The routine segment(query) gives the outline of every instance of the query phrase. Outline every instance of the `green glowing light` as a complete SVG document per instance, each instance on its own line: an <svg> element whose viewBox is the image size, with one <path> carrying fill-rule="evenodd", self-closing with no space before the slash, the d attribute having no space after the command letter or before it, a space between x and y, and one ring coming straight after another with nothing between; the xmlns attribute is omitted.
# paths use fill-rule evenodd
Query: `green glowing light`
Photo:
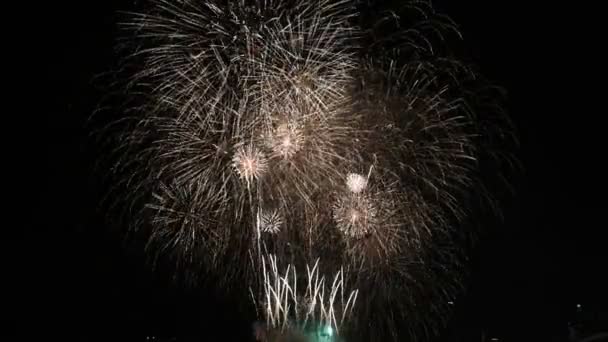
<svg viewBox="0 0 608 342"><path fill-rule="evenodd" d="M335 337L334 332L332 327L328 325L324 325L326 326L319 326L309 335L311 339L311 341L318 342L335 342Z"/></svg>
<svg viewBox="0 0 608 342"><path fill-rule="evenodd" d="M309 322L304 325L300 325L300 330L304 337L306 342L346 342L338 336L331 324L325 324L313 323Z"/></svg>

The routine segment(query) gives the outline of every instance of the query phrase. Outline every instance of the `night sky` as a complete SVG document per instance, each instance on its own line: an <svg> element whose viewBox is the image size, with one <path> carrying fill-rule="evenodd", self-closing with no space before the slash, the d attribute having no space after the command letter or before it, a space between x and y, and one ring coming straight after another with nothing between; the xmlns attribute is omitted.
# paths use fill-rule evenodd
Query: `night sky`
<svg viewBox="0 0 608 342"><path fill-rule="evenodd" d="M17 15L24 21L13 29L25 33L16 37L7 31L7 39L15 39L14 50L27 53L19 60L28 66L23 74L13 64L4 67L17 74L15 111L3 115L15 115L20 124L5 126L5 134L17 136L4 147L18 159L11 168L17 177L4 180L17 190L9 201L19 206L17 223L6 222L2 230L16 232L17 239L7 238L3 244L3 283L7 283L8 313L7 331L23 341L32 333L60 337L65 341L145 341L147 336L178 337L177 341L247 340L250 336L250 323L231 310L230 299L216 299L212 292L202 289L188 289L172 285L168 275L148 269L141 249L123 243L122 236L107 227L97 205L103 190L99 178L104 171L93 168L99 153L86 122L104 94L98 76L110 69L118 56L113 48L117 38L116 10L133 8L132 2L107 0L35 4ZM513 179L516 195L506 201L504 226L491 228L481 239L472 261L472 278L467 296L458 303L455 318L441 341L482 341L481 334L504 341L568 341L568 323L585 320L587 329L608 328L608 300L606 224L605 149L605 107L593 104L604 99L602 80L592 58L601 41L592 39L596 20L585 19L591 9L531 5L524 1L442 1L434 3L460 25L465 41L482 73L509 92L508 109L519 133L521 147L515 152L523 166L523 173Z"/></svg>

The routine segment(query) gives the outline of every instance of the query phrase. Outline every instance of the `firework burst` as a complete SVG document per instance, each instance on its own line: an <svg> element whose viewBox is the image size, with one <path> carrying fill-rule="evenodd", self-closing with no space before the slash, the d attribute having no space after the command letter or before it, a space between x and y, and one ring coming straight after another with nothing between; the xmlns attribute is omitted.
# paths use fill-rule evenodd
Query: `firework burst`
<svg viewBox="0 0 608 342"><path fill-rule="evenodd" d="M298 1L286 3L282 1L249 2L241 1L235 3L160 0L150 2L149 11L134 16L125 26L136 37L125 46L133 52L126 60L127 67L139 70L129 80L127 87L130 102L137 96L139 105L130 108L133 115L119 122L123 129L117 145L113 170L117 180L115 188L126 192L124 209L138 231L143 225L152 234L168 230L168 222L141 209L158 206L155 190L162 184L170 184L175 191L191 192L189 207L198 208L193 214L214 219L193 229L205 230L197 236L213 236L219 228L227 238L217 244L239 250L239 245L248 246L255 234L260 208L275 207L276 215L261 214L262 229L275 233L280 225L276 217L285 217L287 207L295 211L298 203L307 203L306 216L314 216L316 195L327 184L336 183L339 176L338 165L345 157L341 150L350 133L349 116L339 109L348 101L347 92L355 65L352 38L354 30L348 23L354 12L348 1ZM207 250L217 259L222 259L220 249ZM189 244L188 240L175 239L172 245Z"/></svg>
<svg viewBox="0 0 608 342"><path fill-rule="evenodd" d="M507 123L491 92L478 85L482 80L470 69L452 58L446 43L451 35L459 36L452 22L432 9L428 1L407 1L403 8L371 10L362 2L345 0L237 1L152 0L149 8L124 25L135 38L129 41L128 70L136 69L127 85L130 115L116 125L122 128L113 157L114 182L133 231L144 231L154 260L167 256L183 271L217 276L227 282L249 288L270 330L294 329L306 334L310 326L322 326L353 341L416 339L439 331L449 310L443 303L452 302L460 289L462 250L473 203L490 197L480 172L483 165L504 161L497 146L506 136L501 130ZM296 270L306 269L305 277L298 277ZM405 332L398 328L407 321Z"/></svg>
<svg viewBox="0 0 608 342"><path fill-rule="evenodd" d="M267 170L268 166L267 159L264 154L252 145L245 146L242 146L237 148L233 158L233 166L240 178L246 182L248 188L250 188L252 182L261 178Z"/></svg>
<svg viewBox="0 0 608 342"><path fill-rule="evenodd" d="M284 223L284 219L283 219L281 214L278 210L274 209L272 210L261 210L258 214L258 225L260 231L266 233L275 234L279 232Z"/></svg>
<svg viewBox="0 0 608 342"><path fill-rule="evenodd" d="M304 137L301 128L295 127L286 123L278 124L278 127L267 134L267 138L266 142L268 147L273 152L273 156L277 158L290 159L301 149Z"/></svg>
<svg viewBox="0 0 608 342"><path fill-rule="evenodd" d="M367 178L359 174L354 173L350 173L347 177L347 181L346 181L348 189L353 193L357 194L363 191L367 186Z"/></svg>
<svg viewBox="0 0 608 342"><path fill-rule="evenodd" d="M376 207L371 199L364 195L351 195L338 199L333 209L333 216L339 230L349 238L359 238L367 235L372 227L377 226L376 218L378 214Z"/></svg>

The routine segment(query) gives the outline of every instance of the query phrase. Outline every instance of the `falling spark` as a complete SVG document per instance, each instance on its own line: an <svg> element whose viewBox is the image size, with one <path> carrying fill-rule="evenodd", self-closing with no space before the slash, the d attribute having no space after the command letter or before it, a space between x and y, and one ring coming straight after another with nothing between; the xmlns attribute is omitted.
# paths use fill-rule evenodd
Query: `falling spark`
<svg viewBox="0 0 608 342"><path fill-rule="evenodd" d="M273 328L284 329L289 328L306 329L309 324L331 327L339 335L341 326L352 312L357 299L358 291L354 290L346 293L345 289L346 285L343 270L338 271L331 282L327 281L325 276L320 275L319 266L319 259L317 259L312 267L307 264L305 279L299 279L294 265L287 265L284 272L279 271L277 263L277 257L272 254L263 259L262 268L263 274L264 298L263 302L265 319ZM297 288L297 284L302 280L306 281L306 287L302 290Z"/></svg>

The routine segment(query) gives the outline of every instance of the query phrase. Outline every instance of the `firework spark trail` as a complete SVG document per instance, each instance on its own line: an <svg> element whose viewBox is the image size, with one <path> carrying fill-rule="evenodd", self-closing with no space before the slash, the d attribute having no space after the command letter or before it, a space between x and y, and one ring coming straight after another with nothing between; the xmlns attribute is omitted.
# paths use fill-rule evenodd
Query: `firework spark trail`
<svg viewBox="0 0 608 342"><path fill-rule="evenodd" d="M158 0L150 13L138 15L127 27L133 30L138 40L136 56L143 56L145 66L132 82L154 84L151 90L155 95L159 106L168 106L172 109L177 108L181 116L208 114L203 122L214 119L214 109L227 105L225 99L235 93L242 95L255 102L264 101L271 93L280 96L290 92L304 93L311 102L331 95L340 96L341 88L336 81L344 83L355 64L350 53L344 51L352 46L349 42L352 29L345 24L351 15L347 1L239 1L227 6L219 2L182 1L178 2Z"/></svg>
<svg viewBox="0 0 608 342"><path fill-rule="evenodd" d="M303 282L298 277L296 269L293 265L287 265L284 273L280 273L276 256L269 255L263 259L262 267L264 294L263 306L267 322L274 328L283 329L289 328L294 329L306 330L309 323L317 325L330 326L339 334L340 328L345 319L352 314L357 298L358 290L351 290L345 298L345 286L344 271L340 270L335 274L332 283L326 282L325 276L319 276L319 259L315 260L314 266L306 265L305 291L298 291L298 283Z"/></svg>
<svg viewBox="0 0 608 342"><path fill-rule="evenodd" d="M481 166L504 162L498 145L508 139L502 130L507 122L492 92L478 85L483 80L449 53L448 36L459 35L451 21L433 10L428 1L407 1L401 9L368 10L363 2L346 0L240 1L150 0L150 9L124 25L135 38L127 42L131 53L126 64L137 70L126 87L129 100L135 99L128 119L118 121L122 129L115 155L116 188L126 193L122 202L134 228L148 234L148 250L158 259L169 256L179 268L197 274L214 274L231 284L249 284L255 299L264 298L264 316L271 327L313 322L353 332L352 340L401 340L400 322L408 322L407 334L413 339L437 332L445 319L445 303L459 293L463 254L460 247L475 199L491 199L480 173ZM307 269L305 291L299 291L297 269ZM280 274L277 258L288 264Z"/></svg>

